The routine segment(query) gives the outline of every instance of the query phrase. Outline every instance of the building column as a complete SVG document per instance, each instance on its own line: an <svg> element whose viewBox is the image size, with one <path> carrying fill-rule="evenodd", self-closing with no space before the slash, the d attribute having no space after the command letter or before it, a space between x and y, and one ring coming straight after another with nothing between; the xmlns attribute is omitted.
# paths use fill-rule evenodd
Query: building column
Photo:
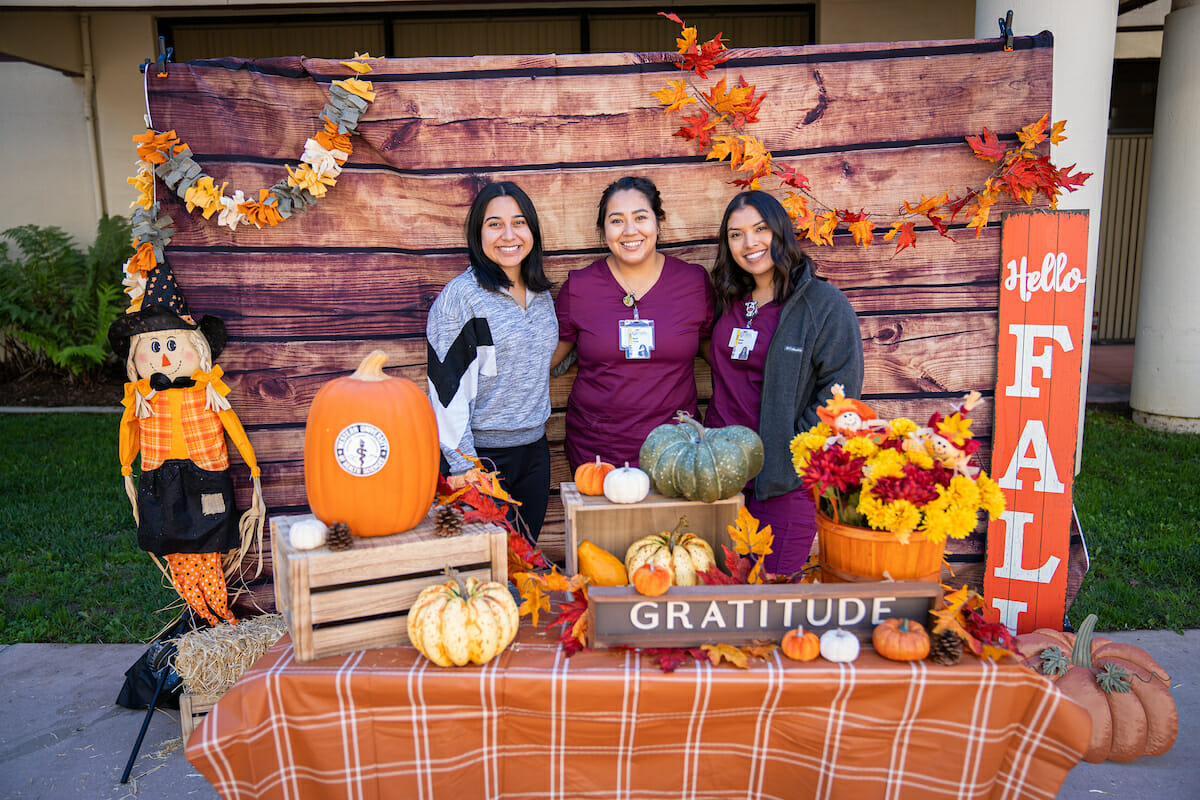
<svg viewBox="0 0 1200 800"><path fill-rule="evenodd" d="M1097 264L1113 62L1115 48L1118 0L976 0L975 38L996 38L999 34L998 20L1013 10L1013 35L1033 35L1047 29L1054 35L1052 122L1066 120L1067 141L1051 147L1052 162L1061 167L1075 164L1078 171L1094 173L1082 188L1059 197L1059 209L1089 211L1088 256L1081 383L1076 460L1077 473L1082 462L1083 419L1090 354L1090 333Z"/></svg>
<svg viewBox="0 0 1200 800"><path fill-rule="evenodd" d="M1166 15L1159 75L1145 237L1131 395L1134 422L1150 428L1177 432L1200 433L1200 226L1195 218L1195 191L1200 182L1200 153L1194 144L1200 123L1200 0L1174 0L1170 14Z"/></svg>

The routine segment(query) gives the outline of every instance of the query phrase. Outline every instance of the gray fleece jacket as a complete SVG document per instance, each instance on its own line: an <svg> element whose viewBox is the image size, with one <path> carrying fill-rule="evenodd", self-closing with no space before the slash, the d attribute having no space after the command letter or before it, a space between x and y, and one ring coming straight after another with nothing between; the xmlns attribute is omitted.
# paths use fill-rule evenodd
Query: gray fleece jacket
<svg viewBox="0 0 1200 800"><path fill-rule="evenodd" d="M810 272L785 302L777 328L771 339L765 363L759 429L764 447L764 467L754 483L755 496L761 500L781 495L798 487L800 480L793 467L789 445L794 436L818 424L817 409L832 396L831 385L841 384L847 397L860 398L864 373L862 338L856 315L845 295L833 285L815 277Z"/></svg>

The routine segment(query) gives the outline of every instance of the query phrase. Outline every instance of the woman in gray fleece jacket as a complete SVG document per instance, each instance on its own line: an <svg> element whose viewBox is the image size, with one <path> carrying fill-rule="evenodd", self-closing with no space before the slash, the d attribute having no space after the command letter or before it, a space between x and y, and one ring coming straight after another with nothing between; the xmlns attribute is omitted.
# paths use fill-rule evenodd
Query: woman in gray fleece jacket
<svg viewBox="0 0 1200 800"><path fill-rule="evenodd" d="M713 276L718 316L713 332L710 357L714 391L704 424L709 427L744 425L757 431L764 442L764 468L746 489L747 508L764 525L771 524L775 540L763 567L774 574L799 571L807 560L815 533L815 506L802 489L792 463L789 445L794 436L819 423L816 410L832 396L831 386L841 383L848 398L860 396L864 371L861 335L855 313L843 292L814 274L812 261L799 247L788 215L775 198L759 190L737 194L728 205L721 224Z"/></svg>
<svg viewBox="0 0 1200 800"><path fill-rule="evenodd" d="M536 542L546 512L550 482L550 466L545 424L550 413L549 364L559 336L549 282L542 268L542 239L535 207L524 191L509 181L487 184L474 199L465 223L470 268L448 282L430 309L427 325L427 367L429 394L437 419L445 472L460 473L470 468L469 456L491 461L507 491L521 503L519 514L529 535Z"/></svg>

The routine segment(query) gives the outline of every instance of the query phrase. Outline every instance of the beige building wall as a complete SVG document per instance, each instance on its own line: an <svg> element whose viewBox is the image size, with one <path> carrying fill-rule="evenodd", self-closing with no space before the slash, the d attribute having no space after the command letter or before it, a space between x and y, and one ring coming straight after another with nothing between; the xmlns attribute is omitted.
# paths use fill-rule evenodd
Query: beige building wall
<svg viewBox="0 0 1200 800"><path fill-rule="evenodd" d="M817 5L817 43L826 44L879 41L883 42L973 38L975 34L975 0L821 0Z"/></svg>

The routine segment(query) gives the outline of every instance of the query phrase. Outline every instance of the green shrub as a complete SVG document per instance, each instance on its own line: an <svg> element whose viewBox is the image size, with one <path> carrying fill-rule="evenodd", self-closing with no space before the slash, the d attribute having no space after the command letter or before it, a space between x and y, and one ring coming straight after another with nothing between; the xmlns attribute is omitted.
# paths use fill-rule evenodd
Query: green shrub
<svg viewBox="0 0 1200 800"><path fill-rule="evenodd" d="M0 360L12 364L34 366L45 359L77 376L97 373L111 352L107 340L107 328L123 311L121 266L132 254L130 221L126 218L106 215L99 220L96 239L86 252L80 252L69 235L55 226L25 225L4 230L0 248ZM15 252L10 252L10 242L16 245Z"/></svg>

